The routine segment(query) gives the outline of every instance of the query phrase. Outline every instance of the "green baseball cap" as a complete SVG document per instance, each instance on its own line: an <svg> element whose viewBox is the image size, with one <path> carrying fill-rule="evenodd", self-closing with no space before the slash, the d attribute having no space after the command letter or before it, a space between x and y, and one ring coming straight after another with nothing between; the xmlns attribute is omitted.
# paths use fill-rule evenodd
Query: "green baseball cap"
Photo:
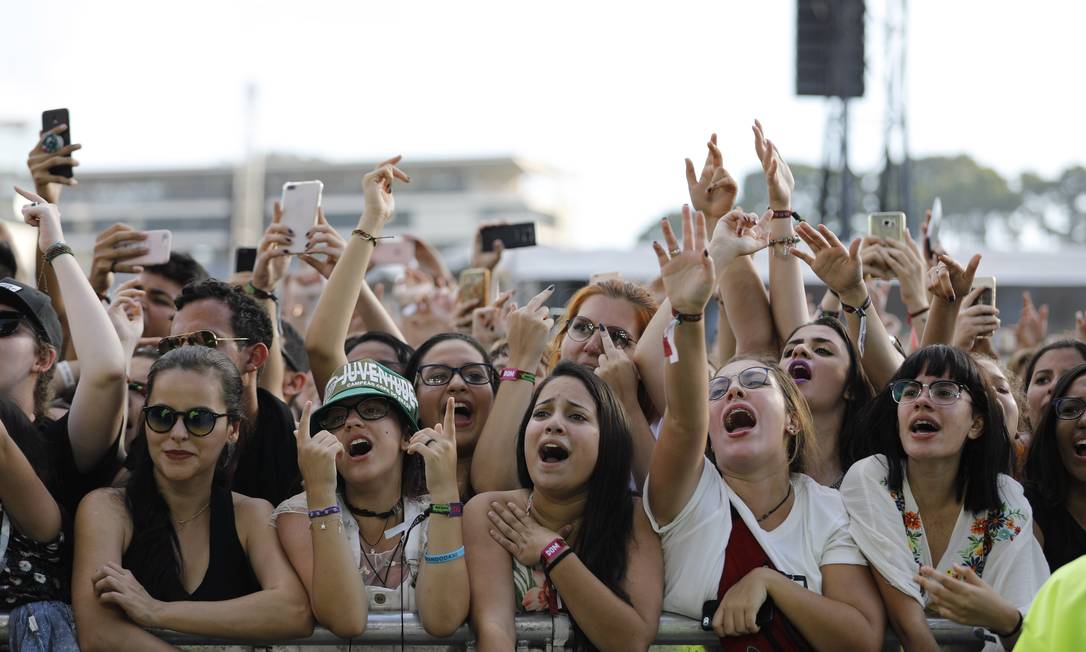
<svg viewBox="0 0 1086 652"><path fill-rule="evenodd" d="M330 407L339 402L353 397L378 396L389 398L407 419L413 429L411 434L418 429L418 401L412 385L407 379L372 359L364 359L346 363L329 379L324 392L325 400L323 406L311 414L310 425L311 434L318 432L321 415Z"/></svg>

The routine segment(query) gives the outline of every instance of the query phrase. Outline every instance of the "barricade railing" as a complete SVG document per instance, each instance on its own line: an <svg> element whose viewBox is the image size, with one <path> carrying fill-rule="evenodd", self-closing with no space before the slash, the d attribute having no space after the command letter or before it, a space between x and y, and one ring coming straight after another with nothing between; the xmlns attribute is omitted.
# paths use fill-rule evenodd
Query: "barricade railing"
<svg viewBox="0 0 1086 652"><path fill-rule="evenodd" d="M466 650L474 649L474 636L465 624L450 637L436 638L426 633L415 613L404 613L402 619L399 613L370 613L365 634L349 641L339 638L326 629L318 626L310 637L303 639L272 641L258 641L200 636L160 630L153 632L171 644L182 646L213 646L248 647L258 650L273 650L286 647L364 648L368 646L398 646L402 643L408 649L422 646ZM572 639L572 630L568 616L533 615L516 616L518 650L562 650ZM718 648L718 640L713 633L703 631L698 621L670 614L663 614L654 645L703 645L710 649ZM983 643L973 634L973 628L940 619L930 619L929 624L942 650L979 650ZM884 650L898 650L900 645L888 628ZM0 614L0 640L7 641L8 614Z"/></svg>

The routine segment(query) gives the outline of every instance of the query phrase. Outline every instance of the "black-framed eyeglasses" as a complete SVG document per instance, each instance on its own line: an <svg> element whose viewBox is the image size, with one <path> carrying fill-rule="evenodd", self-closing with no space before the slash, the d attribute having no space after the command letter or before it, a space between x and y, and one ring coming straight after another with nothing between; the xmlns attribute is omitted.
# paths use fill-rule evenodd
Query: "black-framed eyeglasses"
<svg viewBox="0 0 1086 652"><path fill-rule="evenodd" d="M214 429L219 418L230 415L226 413L217 413L208 408L200 407L183 411L174 409L166 405L145 406L143 410L147 427L158 433L166 433L171 431L178 418L182 418L185 429L193 436L202 437L209 435Z"/></svg>
<svg viewBox="0 0 1086 652"><path fill-rule="evenodd" d="M0 311L0 337L6 337L12 335L18 328L19 324L25 320L25 316L21 313L16 311Z"/></svg>
<svg viewBox="0 0 1086 652"><path fill-rule="evenodd" d="M896 403L910 403L918 399L926 389L930 400L933 404L943 406L951 405L959 399L963 391L967 389L964 385L950 380L939 380L926 385L915 380L905 379L900 379L893 382L891 386L891 396Z"/></svg>
<svg viewBox="0 0 1086 652"><path fill-rule="evenodd" d="M577 316L567 323L567 333L572 340L579 342L587 341L601 326L582 316ZM618 349L625 349L636 344L638 342L632 338L628 332L619 327L602 324Z"/></svg>
<svg viewBox="0 0 1086 652"><path fill-rule="evenodd" d="M472 385L485 385L493 383L497 377L496 371L491 365L484 363L470 363L456 368L438 364L423 365L419 367L417 374L422 383L428 386L443 386L449 384L458 373L465 383Z"/></svg>
<svg viewBox="0 0 1086 652"><path fill-rule="evenodd" d="M159 354L163 355L174 349L187 345L194 345L217 349L220 343L229 341L244 342L250 338L238 337L221 337L209 330L201 330L193 332L170 336L161 339L157 346Z"/></svg>
<svg viewBox="0 0 1086 652"><path fill-rule="evenodd" d="M147 388L147 384L142 382L134 381L128 381L127 386L129 390L134 392L146 398L148 393Z"/></svg>
<svg viewBox="0 0 1086 652"><path fill-rule="evenodd" d="M1086 400L1076 397L1067 396L1056 398L1052 402L1055 414L1060 420L1078 420L1086 411Z"/></svg>
<svg viewBox="0 0 1086 652"><path fill-rule="evenodd" d="M749 389L755 389L769 385L770 369L766 367L751 367L742 371L738 375L734 376L742 387ZM730 388L733 377L721 376L716 376L709 381L709 401L715 401L723 398Z"/></svg>
<svg viewBox="0 0 1086 652"><path fill-rule="evenodd" d="M334 430L342 427L353 409L364 421L373 421L383 418L388 415L391 410L391 400L381 397L369 397L359 401L353 405L334 405L327 408L322 412L318 424L322 430Z"/></svg>

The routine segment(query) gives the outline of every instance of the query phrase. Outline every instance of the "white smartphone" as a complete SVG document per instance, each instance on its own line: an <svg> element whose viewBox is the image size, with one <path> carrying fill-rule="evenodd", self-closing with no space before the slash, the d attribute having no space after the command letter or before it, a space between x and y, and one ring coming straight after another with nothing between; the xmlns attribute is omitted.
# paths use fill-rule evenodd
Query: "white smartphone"
<svg viewBox="0 0 1086 652"><path fill-rule="evenodd" d="M292 253L300 253L304 249L306 241L306 233L317 223L317 211L320 206L323 187L323 183L317 179L313 181L288 182L283 185L280 205L283 213L280 223L292 230L294 235L293 245L287 250Z"/></svg>
<svg viewBox="0 0 1086 652"><path fill-rule="evenodd" d="M143 245L149 248L146 254L130 259L124 260L126 264L147 266L164 264L169 261L172 238L171 231L164 230L151 230L144 232L147 237L142 241L137 240L127 241L121 244L119 248L133 247Z"/></svg>
<svg viewBox="0 0 1086 652"><path fill-rule="evenodd" d="M892 239L901 241L905 241L906 218L905 214L901 212L878 212L869 215L869 235L887 239Z"/></svg>
<svg viewBox="0 0 1086 652"><path fill-rule="evenodd" d="M996 306L996 277L991 276L985 277L975 277L971 289L984 288L980 293L975 301L974 305L988 305L994 307Z"/></svg>
<svg viewBox="0 0 1086 652"><path fill-rule="evenodd" d="M937 197L933 201L931 212L931 219L929 224L927 237L930 250L941 250L939 235L943 214L941 198ZM925 252L928 256L931 252Z"/></svg>

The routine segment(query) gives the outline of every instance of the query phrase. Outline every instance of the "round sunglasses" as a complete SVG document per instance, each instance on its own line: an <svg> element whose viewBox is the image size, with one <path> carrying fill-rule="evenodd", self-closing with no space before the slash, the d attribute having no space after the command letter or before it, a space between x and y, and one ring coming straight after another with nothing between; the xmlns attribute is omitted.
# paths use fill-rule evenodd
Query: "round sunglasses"
<svg viewBox="0 0 1086 652"><path fill-rule="evenodd" d="M143 407L146 426L153 431L159 433L166 433L171 431L178 418L182 418L185 429L192 435L198 437L208 436L214 429L219 418L230 415L226 413L217 413L208 408L200 407L183 411L174 409L166 405L155 405Z"/></svg>

